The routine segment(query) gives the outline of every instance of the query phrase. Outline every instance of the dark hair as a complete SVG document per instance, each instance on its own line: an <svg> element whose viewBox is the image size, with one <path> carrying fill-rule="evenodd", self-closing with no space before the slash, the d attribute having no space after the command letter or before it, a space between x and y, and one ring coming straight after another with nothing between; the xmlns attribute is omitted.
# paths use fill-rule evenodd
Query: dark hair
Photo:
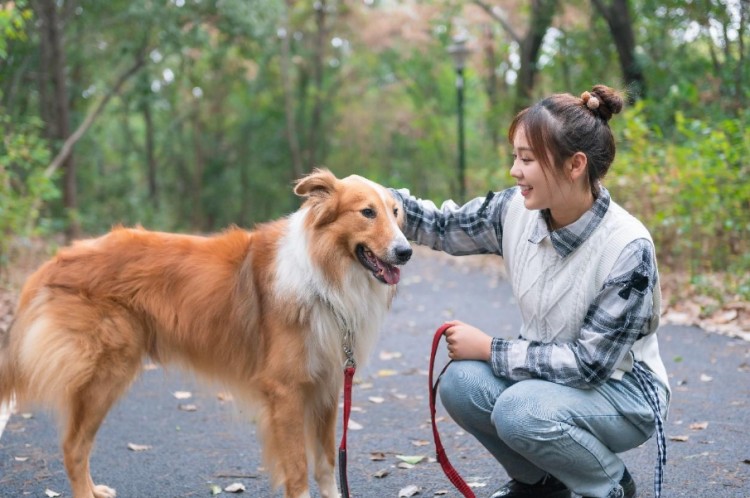
<svg viewBox="0 0 750 498"><path fill-rule="evenodd" d="M517 130L523 129L532 151L544 169L562 175L564 162L579 151L585 154L588 160L588 176L589 184L594 195L598 195L600 181L606 174L614 159L616 150L614 137L608 123L612 116L622 110L624 103L623 94L605 85L596 85L591 90L582 94L580 98L567 93L563 94L555 94L542 100L518 113L511 123L508 134L508 139L512 145ZM553 163L548 162L551 156Z"/></svg>

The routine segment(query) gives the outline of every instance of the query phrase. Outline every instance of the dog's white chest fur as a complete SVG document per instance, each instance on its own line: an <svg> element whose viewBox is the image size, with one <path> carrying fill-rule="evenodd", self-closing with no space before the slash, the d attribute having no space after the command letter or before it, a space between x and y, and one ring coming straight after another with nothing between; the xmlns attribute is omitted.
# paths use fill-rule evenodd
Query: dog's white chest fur
<svg viewBox="0 0 750 498"><path fill-rule="evenodd" d="M343 367L344 355L343 350L345 333L351 332L355 360L362 365L369 356L396 288L377 281L354 260L345 260L340 263L346 265L343 281L334 287L310 257L308 232L305 228L306 208L290 215L288 232L280 241L275 267L276 274L275 291L279 298L298 303L302 316L308 314L311 332L306 342L308 354L307 361L310 374L314 377L324 376L331 373L333 367L337 372Z"/></svg>

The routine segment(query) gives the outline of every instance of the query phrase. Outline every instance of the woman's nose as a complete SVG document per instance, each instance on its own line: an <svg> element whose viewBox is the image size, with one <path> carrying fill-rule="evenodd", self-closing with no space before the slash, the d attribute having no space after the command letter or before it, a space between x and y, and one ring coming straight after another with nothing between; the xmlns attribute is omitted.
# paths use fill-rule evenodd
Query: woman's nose
<svg viewBox="0 0 750 498"><path fill-rule="evenodd" d="M511 177L518 179L521 178L521 170L519 166L518 165L518 161L514 161L512 167L511 167L509 172Z"/></svg>

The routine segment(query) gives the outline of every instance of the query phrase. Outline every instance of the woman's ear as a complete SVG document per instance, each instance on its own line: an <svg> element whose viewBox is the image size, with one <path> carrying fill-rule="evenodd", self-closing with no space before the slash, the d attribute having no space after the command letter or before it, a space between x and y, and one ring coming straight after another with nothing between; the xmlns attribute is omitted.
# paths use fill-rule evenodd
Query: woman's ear
<svg viewBox="0 0 750 498"><path fill-rule="evenodd" d="M573 154L566 165L567 172L571 181L577 181L581 176L585 176L587 173L588 159L585 153L579 151Z"/></svg>

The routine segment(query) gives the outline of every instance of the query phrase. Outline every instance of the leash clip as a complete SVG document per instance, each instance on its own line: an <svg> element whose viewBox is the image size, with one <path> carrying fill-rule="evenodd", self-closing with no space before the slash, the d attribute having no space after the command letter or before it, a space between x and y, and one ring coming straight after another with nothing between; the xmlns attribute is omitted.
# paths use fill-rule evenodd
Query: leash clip
<svg viewBox="0 0 750 498"><path fill-rule="evenodd" d="M344 368L352 368L356 369L356 361L354 357L353 346L353 332L347 325L343 340L342 347L345 357Z"/></svg>

